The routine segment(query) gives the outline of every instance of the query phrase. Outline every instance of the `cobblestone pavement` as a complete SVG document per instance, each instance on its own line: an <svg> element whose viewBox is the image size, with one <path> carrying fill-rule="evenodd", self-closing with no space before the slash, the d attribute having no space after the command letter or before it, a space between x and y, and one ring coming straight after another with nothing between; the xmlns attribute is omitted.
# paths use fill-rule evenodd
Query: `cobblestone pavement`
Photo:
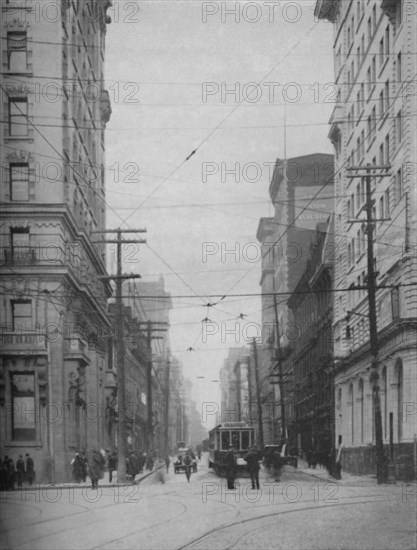
<svg viewBox="0 0 417 550"><path fill-rule="evenodd" d="M416 483L377 486L374 479L344 476L340 483L329 479L324 471L308 471L300 464L299 471L286 466L278 482L262 469L260 491L252 490L248 478L239 479L235 491L227 491L225 480L214 475L203 460L199 465L199 471L187 482L184 474L162 474L163 470L148 477L138 485L124 486L103 484L97 492L86 486L61 485L54 487L43 486L30 491L0 494L0 539L4 548L17 549L134 549L229 549L233 548L254 549L268 548L287 549L416 549L416 503L417 487Z"/></svg>

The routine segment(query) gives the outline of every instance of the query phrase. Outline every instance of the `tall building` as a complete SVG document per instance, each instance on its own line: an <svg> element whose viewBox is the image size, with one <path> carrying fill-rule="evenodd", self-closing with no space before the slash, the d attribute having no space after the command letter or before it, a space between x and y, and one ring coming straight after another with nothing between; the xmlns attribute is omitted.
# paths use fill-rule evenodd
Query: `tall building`
<svg viewBox="0 0 417 550"><path fill-rule="evenodd" d="M332 334L333 312L333 288L334 238L333 215L326 224L318 224L315 237L312 243L310 257L305 270L288 302L295 323L298 329L298 337L293 344L291 356L295 387L294 397L295 411L294 429L297 437L297 448L300 455L308 456L309 452L315 452L322 463L326 463L328 458L334 453L334 426L333 349Z"/></svg>
<svg viewBox="0 0 417 550"><path fill-rule="evenodd" d="M0 455L17 456L29 452L34 459L37 481L62 481L71 479L70 462L76 451L102 447L105 437L106 391L106 340L111 333L107 312L107 300L111 293L109 282L101 278L106 275L104 247L94 243L99 238L92 232L103 230L105 222L104 154L105 150L104 130L111 111L108 93L104 89L104 61L108 0L49 3L50 11L38 14L44 7L42 3L17 0L2 4L1 49L2 84L1 89L1 176L0 273L2 285L0 375Z"/></svg>
<svg viewBox="0 0 417 550"><path fill-rule="evenodd" d="M417 415L407 415L407 403L414 403L417 392L416 370L417 268L415 251L417 216L416 154L417 144L415 117L417 107L416 80L417 16L414 3L400 0L356 1L318 0L315 15L334 24L334 40L335 84L338 89L337 102L330 121L330 138L334 145L336 162L335 243L336 250L334 308L336 419L336 444L343 444L342 466L352 472L374 473L376 469L375 404L380 396L383 446L395 466L397 476L408 476L412 470L413 439L417 429ZM371 356L369 330L369 311L367 291L367 229L364 208L368 198L373 202L373 235L377 286L376 307L379 365L376 381L370 380ZM372 197L367 197L364 167L370 165Z"/></svg>
<svg viewBox="0 0 417 550"><path fill-rule="evenodd" d="M315 237L317 224L326 222L333 209L333 155L318 153L282 160L277 158L269 189L271 201L274 207L274 217L260 219L257 237L262 246L263 254L261 285L263 293L277 293L276 302L276 312L273 296L263 297L262 305L263 343L259 354L260 360L259 372L262 397L266 405L264 428L266 442L277 443L282 437L288 440L293 448L297 445L294 402L294 380L291 353L300 335L288 302L290 296L295 289L307 265L311 251L311 244ZM278 317L279 344L276 329L276 319ZM281 363L282 372L277 366Z"/></svg>

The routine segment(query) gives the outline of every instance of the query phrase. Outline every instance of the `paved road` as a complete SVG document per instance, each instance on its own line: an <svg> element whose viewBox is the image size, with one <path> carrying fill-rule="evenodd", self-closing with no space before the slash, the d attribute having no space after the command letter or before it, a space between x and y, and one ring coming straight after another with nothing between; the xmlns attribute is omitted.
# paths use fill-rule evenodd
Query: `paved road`
<svg viewBox="0 0 417 550"><path fill-rule="evenodd" d="M248 549L267 548L288 549L416 549L416 485L377 486L364 483L345 486L319 479L304 473L288 469L277 483L262 472L260 492L252 490L248 479L240 479L240 486L233 492L227 492L224 479L217 478L202 462L188 484L184 474L175 475L171 473L162 483L153 476L136 487L107 487L94 491L87 487L72 489L66 488L48 489L19 493L2 493L0 500L0 539L4 548L55 549L226 549L237 548Z"/></svg>

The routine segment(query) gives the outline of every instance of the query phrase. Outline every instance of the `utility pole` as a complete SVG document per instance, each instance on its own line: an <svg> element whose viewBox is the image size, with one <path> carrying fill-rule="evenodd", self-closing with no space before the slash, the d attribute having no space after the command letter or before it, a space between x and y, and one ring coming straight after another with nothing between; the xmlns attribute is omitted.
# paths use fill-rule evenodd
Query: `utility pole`
<svg viewBox="0 0 417 550"><path fill-rule="evenodd" d="M257 400L258 423L259 435L259 442L260 450L262 451L264 446L263 429L262 408L260 391L259 372L258 360L256 342L256 338L253 338L254 368L255 366L255 380Z"/></svg>
<svg viewBox="0 0 417 550"><path fill-rule="evenodd" d="M285 412L284 389L283 373L282 362L282 353L280 341L280 336L278 316L278 310L277 305L276 294L274 294L274 306L275 316L276 338L277 342L276 349L277 354L278 374L279 380L278 382L280 394L281 422L281 442L284 443L286 442L286 416Z"/></svg>
<svg viewBox="0 0 417 550"><path fill-rule="evenodd" d="M125 416L126 408L125 356L124 341L124 322L122 292L122 284L123 280L135 278L141 278L141 276L132 274L128 275L122 275L122 245L127 243L131 244L133 243L142 244L147 242L143 239L122 239L123 233L144 233L147 229L123 229L119 228L93 232L102 234L109 233L117 233L117 240L105 240L99 241L105 243L115 243L117 247L117 254L116 258L117 268L117 274L112 276L100 277L102 278L115 280L116 286L116 353L117 357L118 403L118 482L126 482L126 463L127 449L126 420Z"/></svg>
<svg viewBox="0 0 417 550"><path fill-rule="evenodd" d="M170 362L169 357L167 361L166 374L166 386L165 393L166 391L165 400L165 454L168 455L169 453L169 415L170 393Z"/></svg>
<svg viewBox="0 0 417 550"><path fill-rule="evenodd" d="M154 322L149 320L145 322L140 322L137 324L146 326L147 351L148 353L146 370L147 386L147 445L148 451L154 449L154 439L153 437L154 433L153 410L153 380L152 373L153 369L152 352L152 340L163 339L163 336L153 336L152 332L166 332L168 329L160 328L152 328L152 325L168 325L168 322Z"/></svg>
<svg viewBox="0 0 417 550"><path fill-rule="evenodd" d="M372 386L372 391L375 420L375 434L377 469L377 481L379 484L384 483L387 479L387 467L384 454L383 437L378 368L379 368L379 357L377 324L376 307L376 275L374 261L374 231L376 222L385 220L373 218L373 207L375 202L372 198L371 177L384 177L390 175L387 171L391 166L373 166L369 164L365 167L354 167L347 170L361 171L365 170L367 175L359 174L351 175L350 178L365 177L366 204L365 202L366 220L367 246L367 287L368 295L370 344L371 358L371 367L370 382ZM362 223L362 220L349 220L350 223ZM378 171L385 170L385 172L374 174Z"/></svg>

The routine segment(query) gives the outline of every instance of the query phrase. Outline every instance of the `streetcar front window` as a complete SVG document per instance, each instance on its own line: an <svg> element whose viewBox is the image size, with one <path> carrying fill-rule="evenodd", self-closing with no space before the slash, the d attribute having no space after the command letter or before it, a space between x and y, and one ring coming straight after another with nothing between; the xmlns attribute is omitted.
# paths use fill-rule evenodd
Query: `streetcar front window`
<svg viewBox="0 0 417 550"><path fill-rule="evenodd" d="M230 442L230 431L222 431L221 434L221 441L222 445L221 449L224 450L228 450L229 447L231 443Z"/></svg>
<svg viewBox="0 0 417 550"><path fill-rule="evenodd" d="M242 450L245 450L249 448L250 446L250 432L248 431L243 431L241 432L242 446Z"/></svg>
<svg viewBox="0 0 417 550"><path fill-rule="evenodd" d="M232 444L235 450L240 450L240 442L239 431L232 431Z"/></svg>

